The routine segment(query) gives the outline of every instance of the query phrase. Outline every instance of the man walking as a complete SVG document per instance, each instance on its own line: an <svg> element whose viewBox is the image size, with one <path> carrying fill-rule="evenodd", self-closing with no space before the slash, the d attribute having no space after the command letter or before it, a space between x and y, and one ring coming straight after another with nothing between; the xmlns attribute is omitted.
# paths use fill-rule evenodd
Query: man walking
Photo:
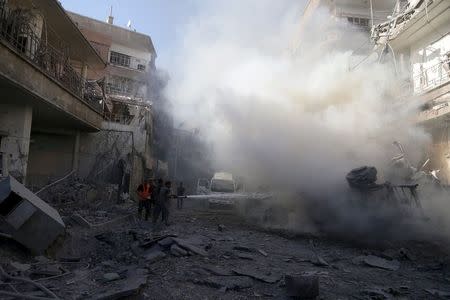
<svg viewBox="0 0 450 300"><path fill-rule="evenodd" d="M142 212L144 209L144 217L147 222L149 216L151 212L151 207L150 199L152 192L153 187L149 181L139 185L137 189L138 199L139 197L138 208L138 216L140 220L142 217Z"/></svg>
<svg viewBox="0 0 450 300"><path fill-rule="evenodd" d="M183 205L183 202L185 194L185 189L183 185L183 182L180 182L178 187L177 190L177 207L178 209L182 209Z"/></svg>

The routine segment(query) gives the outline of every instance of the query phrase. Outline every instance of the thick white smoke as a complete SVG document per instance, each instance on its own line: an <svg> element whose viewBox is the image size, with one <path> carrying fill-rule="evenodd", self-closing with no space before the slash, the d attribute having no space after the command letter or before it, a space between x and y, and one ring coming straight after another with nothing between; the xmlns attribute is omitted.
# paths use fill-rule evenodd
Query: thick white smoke
<svg viewBox="0 0 450 300"><path fill-rule="evenodd" d="M202 2L201 10L180 33L181 38L177 57L174 61L167 93L175 108L175 119L200 129L201 133L214 145L216 162L219 168L241 175L257 184L270 184L274 188L298 190L318 198L338 197L344 185L346 172L362 165L374 165L381 171L396 152L392 142L401 141L413 160L417 160L430 141L429 136L413 124L416 111L415 104L395 97L399 87L399 80L389 66L380 65L369 59L354 70L349 70L350 64L361 60L365 57L351 57L351 52L328 47L324 42L327 28L337 26L324 11L317 15L305 32L299 52L294 58L288 53L299 24L303 4L298 1L242 0ZM345 37L347 42L361 33L355 32Z"/></svg>

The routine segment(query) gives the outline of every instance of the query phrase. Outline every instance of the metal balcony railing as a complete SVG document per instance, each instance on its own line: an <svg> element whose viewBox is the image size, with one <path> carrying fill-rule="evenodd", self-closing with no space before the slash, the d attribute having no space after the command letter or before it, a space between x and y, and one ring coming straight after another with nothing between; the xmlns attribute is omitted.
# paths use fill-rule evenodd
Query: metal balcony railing
<svg viewBox="0 0 450 300"><path fill-rule="evenodd" d="M85 88L86 84L80 74L71 66L69 57L66 51L60 50L52 46L43 38L46 34L42 32L36 32L38 30L33 22L33 16L30 11L19 9L11 10L0 0L0 41L6 44L13 49L25 59L34 65L40 70L58 82L78 97L82 99L98 112L102 112L102 106L98 99L89 94L90 90Z"/></svg>
<svg viewBox="0 0 450 300"><path fill-rule="evenodd" d="M416 94L422 93L434 88L442 85L450 81L450 59L447 59L436 64L432 66L422 70L417 74L413 76L414 92Z"/></svg>

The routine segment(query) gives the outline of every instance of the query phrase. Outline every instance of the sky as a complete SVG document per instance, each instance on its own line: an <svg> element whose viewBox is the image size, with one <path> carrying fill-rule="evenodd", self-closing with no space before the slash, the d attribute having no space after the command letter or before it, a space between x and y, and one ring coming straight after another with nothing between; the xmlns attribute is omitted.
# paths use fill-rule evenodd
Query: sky
<svg viewBox="0 0 450 300"><path fill-rule="evenodd" d="M106 20L112 5L113 9L114 24L120 26L125 27L130 19L132 28L139 32L147 34L151 37L157 52L158 56L156 63L158 67L165 68L170 64L171 58L175 52L180 31L190 19L196 15L198 11L195 0L185 0L181 1L173 0L61 0L63 7L67 10L99 20Z"/></svg>

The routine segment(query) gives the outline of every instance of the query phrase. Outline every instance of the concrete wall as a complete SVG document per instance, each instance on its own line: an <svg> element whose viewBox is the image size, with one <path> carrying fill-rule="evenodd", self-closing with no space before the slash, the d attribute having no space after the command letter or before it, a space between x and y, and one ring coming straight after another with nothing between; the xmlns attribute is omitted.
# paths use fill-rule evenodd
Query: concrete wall
<svg viewBox="0 0 450 300"><path fill-rule="evenodd" d="M8 104L0 104L0 130L3 136L1 140L0 151L1 152L9 156L9 168L10 174L20 181L24 183L27 173L27 169L30 140L30 136L32 121L32 110L31 106Z"/></svg>
<svg viewBox="0 0 450 300"><path fill-rule="evenodd" d="M29 155L28 173L27 180L27 186L32 187L41 187L63 177L67 174L72 171L73 163L75 142L76 136L74 135L53 134L43 133L32 133Z"/></svg>
<svg viewBox="0 0 450 300"><path fill-rule="evenodd" d="M152 169L152 157L150 139L151 141L151 117L149 112L144 112L144 114L138 114L129 126L112 122L103 122L101 131L97 133L82 133L80 137L78 177L85 178L90 181L103 182L115 184L122 185L122 190L131 191L130 195L134 198L136 196L134 192L137 187Z"/></svg>
<svg viewBox="0 0 450 300"><path fill-rule="evenodd" d="M36 67L27 61L10 49L2 44L0 44L0 76L6 80L20 87L36 96L36 100L30 97L30 101L39 101L38 98L45 103L61 110L61 113L78 120L81 126L91 127L93 131L99 128L102 120L102 115L91 108L91 107L80 99L76 97L61 85L46 75Z"/></svg>

